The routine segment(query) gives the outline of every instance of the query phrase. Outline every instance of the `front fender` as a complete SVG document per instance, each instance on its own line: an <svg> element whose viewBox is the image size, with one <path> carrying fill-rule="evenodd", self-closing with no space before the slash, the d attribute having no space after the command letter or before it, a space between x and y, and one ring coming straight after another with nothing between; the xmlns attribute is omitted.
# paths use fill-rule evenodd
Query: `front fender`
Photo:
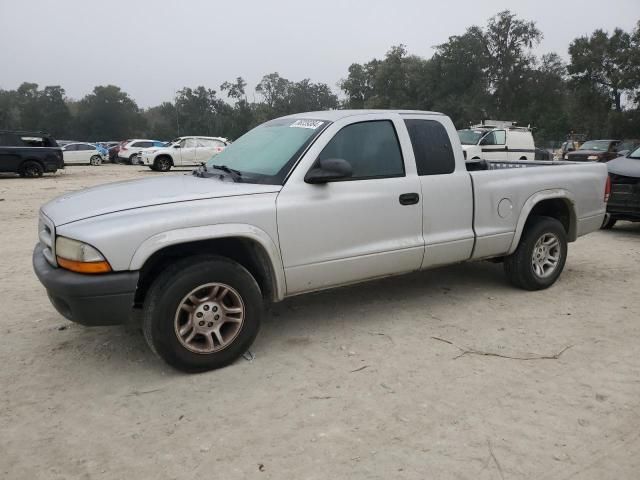
<svg viewBox="0 0 640 480"><path fill-rule="evenodd" d="M537 192L529 197L525 202L521 210L516 227L515 233L509 250L506 255L512 254L516 250L518 245L527 220L531 212L536 205L542 201L554 199L564 199L568 204L571 218L568 238L570 242L576 239L576 223L575 200L571 192L564 189L550 189Z"/></svg>
<svg viewBox="0 0 640 480"><path fill-rule="evenodd" d="M136 250L129 265L129 270L139 270L154 253L169 246L203 240L234 237L245 238L256 242L262 246L267 254L273 270L275 283L274 290L278 300L282 300L286 292L286 286L283 265L279 249L269 235L260 228L247 224L217 224L211 225L183 228L168 231L154 235L145 240Z"/></svg>

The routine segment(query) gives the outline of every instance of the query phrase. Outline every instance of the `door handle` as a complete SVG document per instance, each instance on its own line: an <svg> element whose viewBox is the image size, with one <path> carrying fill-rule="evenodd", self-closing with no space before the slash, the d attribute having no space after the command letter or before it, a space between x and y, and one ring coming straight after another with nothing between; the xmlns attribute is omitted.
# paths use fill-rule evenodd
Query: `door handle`
<svg viewBox="0 0 640 480"><path fill-rule="evenodd" d="M399 197L399 201L401 205L410 205L417 204L419 201L419 194L417 193L404 193L406 194L401 194Z"/></svg>

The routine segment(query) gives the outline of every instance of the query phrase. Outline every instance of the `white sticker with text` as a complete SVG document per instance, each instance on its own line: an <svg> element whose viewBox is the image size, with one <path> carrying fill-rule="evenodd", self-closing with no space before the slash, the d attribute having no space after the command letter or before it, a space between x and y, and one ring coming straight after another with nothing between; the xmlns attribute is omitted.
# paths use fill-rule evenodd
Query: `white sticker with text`
<svg viewBox="0 0 640 480"><path fill-rule="evenodd" d="M295 128L300 128L315 129L319 127L323 123L322 121L312 120L298 120L289 126Z"/></svg>

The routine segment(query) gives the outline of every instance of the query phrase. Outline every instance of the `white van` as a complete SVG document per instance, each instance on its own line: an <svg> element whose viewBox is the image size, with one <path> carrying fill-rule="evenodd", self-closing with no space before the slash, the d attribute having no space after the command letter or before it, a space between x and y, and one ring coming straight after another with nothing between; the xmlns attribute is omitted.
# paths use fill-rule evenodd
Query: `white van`
<svg viewBox="0 0 640 480"><path fill-rule="evenodd" d="M514 122L496 121L487 120L468 129L459 130L458 134L461 142L465 159L470 160L480 159L498 161L535 160L535 148L532 134L530 128L516 126Z"/></svg>

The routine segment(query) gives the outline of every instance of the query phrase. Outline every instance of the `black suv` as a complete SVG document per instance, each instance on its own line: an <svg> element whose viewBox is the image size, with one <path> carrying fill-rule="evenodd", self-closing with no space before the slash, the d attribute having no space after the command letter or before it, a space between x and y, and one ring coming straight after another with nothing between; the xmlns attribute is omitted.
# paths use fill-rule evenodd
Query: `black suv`
<svg viewBox="0 0 640 480"><path fill-rule="evenodd" d="M40 177L46 172L55 172L59 169L64 168L63 154L61 149L53 138L46 133L38 132L12 131L0 130L0 172L13 172L25 177Z"/></svg>

